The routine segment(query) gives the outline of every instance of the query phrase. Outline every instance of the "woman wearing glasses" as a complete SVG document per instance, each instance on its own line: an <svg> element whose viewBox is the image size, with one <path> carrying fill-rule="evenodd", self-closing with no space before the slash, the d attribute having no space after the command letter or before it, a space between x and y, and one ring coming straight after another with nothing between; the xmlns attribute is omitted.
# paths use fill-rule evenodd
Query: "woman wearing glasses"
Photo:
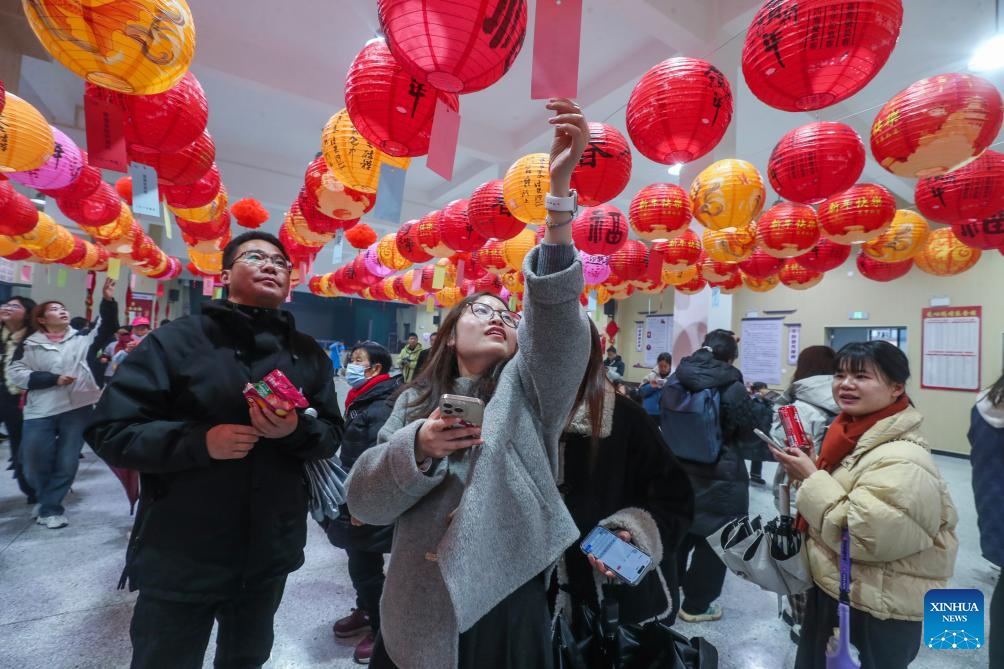
<svg viewBox="0 0 1004 669"><path fill-rule="evenodd" d="M589 138L588 127L579 107L569 100L549 101L555 134L551 150L549 214L543 243L531 251L522 267L527 280L523 320L499 298L487 293L472 294L455 306L443 321L426 367L397 399L394 410L380 434L381 444L360 455L347 482L349 510L362 523L397 526L381 606L381 628L370 666L414 669L518 667L529 669L551 666L550 631L545 579L553 565L580 534L556 487L558 442L585 370L590 347L588 321L578 301L583 284L581 265L571 244L570 222L574 205L569 180ZM486 404L482 426L466 427L441 416L438 407L443 393L479 398Z"/></svg>
<svg viewBox="0 0 1004 669"><path fill-rule="evenodd" d="M19 452L20 448L23 419L21 400L23 392L8 379L8 366L13 357L18 346L27 334L28 316L37 304L30 298L14 296L0 307L0 420L4 425L10 440L11 454L11 465L20 490L26 495L28 504L36 504L37 500L34 491L24 475L22 459Z"/></svg>

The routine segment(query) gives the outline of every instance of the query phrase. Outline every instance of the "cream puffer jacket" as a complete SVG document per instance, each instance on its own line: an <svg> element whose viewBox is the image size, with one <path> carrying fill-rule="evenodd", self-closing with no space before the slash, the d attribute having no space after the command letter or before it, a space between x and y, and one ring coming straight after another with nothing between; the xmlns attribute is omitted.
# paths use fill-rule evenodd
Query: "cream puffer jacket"
<svg viewBox="0 0 1004 669"><path fill-rule="evenodd" d="M917 409L909 408L879 422L863 435L852 453L831 473L818 471L804 481L798 493L797 509L809 525L807 548L812 577L817 586L836 599L839 595L839 553L842 528L848 527L851 540L851 605L879 619L923 620L925 592L934 588L944 588L953 572L958 546L956 535L957 513L943 479L918 428L923 419Z"/></svg>

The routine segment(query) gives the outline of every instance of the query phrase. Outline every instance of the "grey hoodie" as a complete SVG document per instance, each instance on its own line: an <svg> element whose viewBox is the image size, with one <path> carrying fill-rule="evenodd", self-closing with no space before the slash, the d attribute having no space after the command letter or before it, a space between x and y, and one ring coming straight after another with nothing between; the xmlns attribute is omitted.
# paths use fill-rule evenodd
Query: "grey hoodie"
<svg viewBox="0 0 1004 669"><path fill-rule="evenodd" d="M831 375L818 375L795 381L782 400L781 405L794 404L800 418L807 432L813 440L814 450L818 453L828 425L840 410L833 397ZM785 432L776 411L771 429L771 436L780 444L785 444Z"/></svg>
<svg viewBox="0 0 1004 669"><path fill-rule="evenodd" d="M995 406L990 402L988 397L989 391L985 391L980 396L976 406L980 414L989 425L994 428L1004 428L1004 405L999 406Z"/></svg>

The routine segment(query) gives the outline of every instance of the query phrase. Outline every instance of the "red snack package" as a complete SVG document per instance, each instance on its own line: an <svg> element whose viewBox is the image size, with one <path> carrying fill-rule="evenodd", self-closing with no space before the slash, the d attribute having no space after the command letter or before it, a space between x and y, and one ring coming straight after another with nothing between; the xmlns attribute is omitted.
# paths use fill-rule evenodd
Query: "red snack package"
<svg viewBox="0 0 1004 669"><path fill-rule="evenodd" d="M279 416L285 416L296 408L305 408L309 406L307 399L300 393L280 370L276 369L266 375L262 381L247 384L243 390L243 394L249 404L256 403L263 410L269 410Z"/></svg>
<svg viewBox="0 0 1004 669"><path fill-rule="evenodd" d="M263 380L276 395L289 402L294 406L298 408L307 408L309 404L308 400L297 390L286 376L280 370L276 369L266 375Z"/></svg>

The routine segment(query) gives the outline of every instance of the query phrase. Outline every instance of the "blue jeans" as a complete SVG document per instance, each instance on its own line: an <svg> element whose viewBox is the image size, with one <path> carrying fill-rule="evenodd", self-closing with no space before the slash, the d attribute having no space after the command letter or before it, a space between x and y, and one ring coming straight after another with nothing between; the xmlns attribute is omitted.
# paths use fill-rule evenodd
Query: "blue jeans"
<svg viewBox="0 0 1004 669"><path fill-rule="evenodd" d="M64 514L62 503L72 484L78 469L79 457L84 443L83 432L93 416L93 406L87 406L43 418L29 419L24 421L20 454L24 464L25 475L36 492L42 518Z"/></svg>

